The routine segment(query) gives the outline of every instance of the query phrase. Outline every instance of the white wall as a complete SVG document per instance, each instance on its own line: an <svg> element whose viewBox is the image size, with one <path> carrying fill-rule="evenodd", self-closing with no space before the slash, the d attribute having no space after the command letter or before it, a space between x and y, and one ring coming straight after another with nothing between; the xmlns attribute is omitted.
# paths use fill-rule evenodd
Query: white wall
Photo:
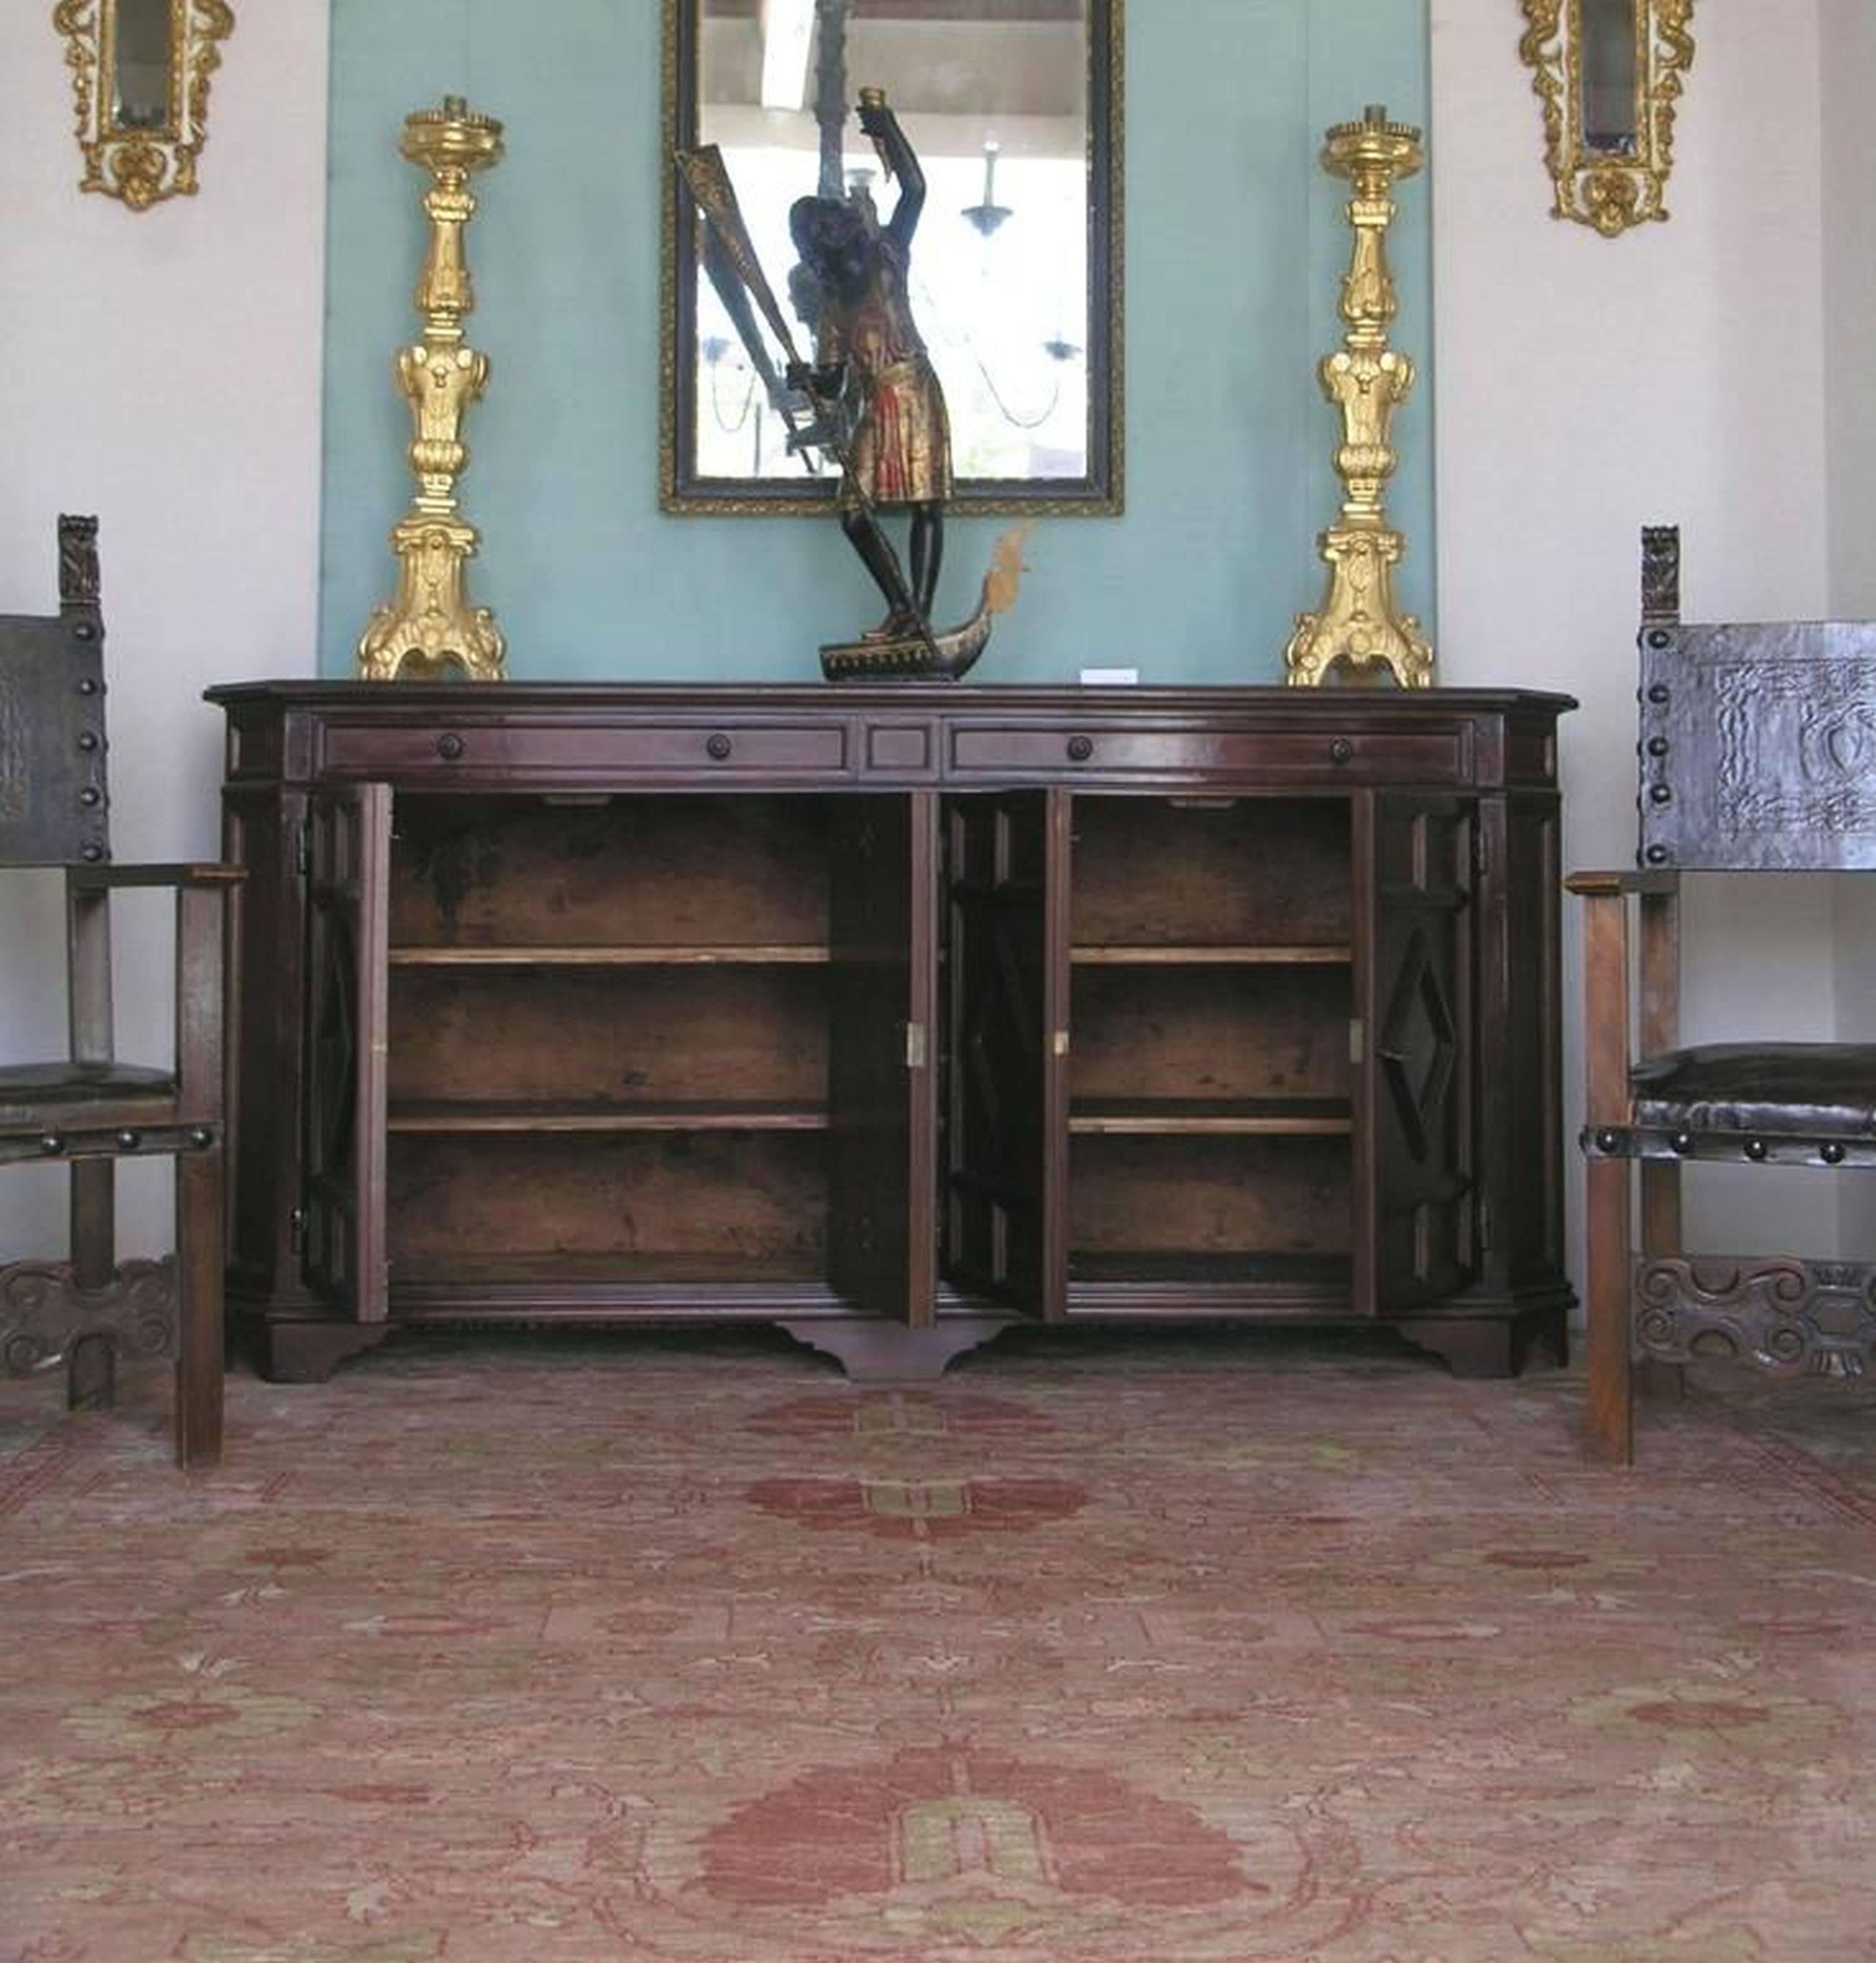
<svg viewBox="0 0 1876 1963"><path fill-rule="evenodd" d="M1827 479L1830 502L1829 610L1837 617L1876 617L1876 488L1869 466L1876 450L1876 395L1870 364L1870 325L1876 318L1876 250L1871 250L1866 106L1876 72L1876 13L1865 0L1821 0L1822 37L1827 55L1823 77L1823 210ZM1848 1041L1876 1042L1876 882L1846 879L1836 889L1836 1004L1839 1034ZM1876 1259L1876 1226L1866 1178L1847 1178L1840 1183L1841 1247L1846 1254Z"/></svg>
<svg viewBox="0 0 1876 1963"><path fill-rule="evenodd" d="M136 213L101 194L81 194L71 81L48 3L0 8L0 125L8 132L0 232L0 610L50 612L56 604L54 520L61 510L99 514L110 684L114 844L120 858L209 857L217 850L219 717L200 700L204 686L238 677L312 673L315 651L327 46L325 0L242 6L213 84L200 194ZM56 989L59 911L47 880L11 876L0 888L0 1053L63 1042L62 999ZM165 917L139 901L117 937L117 994L123 1048L153 1058L166 1055L170 1000ZM56 1252L63 1244L62 1175L50 1172L0 1181L0 1257ZM126 1188L120 1237L126 1253L165 1246L166 1176L149 1166Z"/></svg>
<svg viewBox="0 0 1876 1963"><path fill-rule="evenodd" d="M1876 319L1876 247L1873 248L1868 107L1871 84L1876 80L1876 12L1865 0L1820 0L1821 36L1824 56L1822 101L1824 330L1826 353L1826 456L1830 506L1829 605L1838 617L1876 617L1876 550L1871 545L1876 494L1869 465L1876 451L1876 386L1872 383L1871 323Z"/></svg>
<svg viewBox="0 0 1876 1963"><path fill-rule="evenodd" d="M1512 6L1432 0L1439 671L1446 682L1563 687L1582 700L1562 732L1567 866L1632 864L1635 839L1634 689L1640 527L1672 521L1682 527L1684 609L1689 618L1792 617L1825 611L1828 586L1820 0L1701 9L1692 21L1697 51L1677 122L1667 220L1612 239L1550 216L1539 106L1516 50L1521 21ZM1745 1033L1772 1004L1785 1035L1826 1036L1834 1030L1830 890L1734 884L1687 917L1689 939L1724 922L1726 964L1689 966L1687 1036ZM1690 1227L1716 1251L1833 1245L1836 1196L1828 1181L1743 1168L1702 1174L1690 1183ZM1566 899L1567 1077L1572 1142L1580 1121L1580 1017L1575 906ZM1854 144L1871 72L1865 59L1861 92L1848 75L1832 88L1846 147ZM1871 238L1866 213L1845 210L1836 244L1868 258ZM1866 373L1846 349L1842 386L1869 396ZM1571 1145L1571 1221L1580 1222L1580 1162ZM1838 14L1866 9L1867 0L1826 0Z"/></svg>

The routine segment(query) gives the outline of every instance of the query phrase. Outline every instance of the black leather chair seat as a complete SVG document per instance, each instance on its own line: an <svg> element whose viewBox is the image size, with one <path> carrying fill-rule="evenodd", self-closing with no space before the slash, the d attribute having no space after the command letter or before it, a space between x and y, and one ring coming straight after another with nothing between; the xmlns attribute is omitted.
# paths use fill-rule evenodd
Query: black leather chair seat
<svg viewBox="0 0 1876 1963"><path fill-rule="evenodd" d="M0 1126L11 1127L31 1120L24 1115L51 1106L88 1106L109 1099L111 1102L144 1100L161 1106L174 1100L178 1092L176 1077L166 1071L116 1062L88 1064L62 1062L0 1066Z"/></svg>
<svg viewBox="0 0 1876 1963"><path fill-rule="evenodd" d="M1669 1052L1636 1065L1631 1072L1633 1120L1639 1128L1855 1139L1876 1139L1876 1046L1829 1043L1708 1044Z"/></svg>

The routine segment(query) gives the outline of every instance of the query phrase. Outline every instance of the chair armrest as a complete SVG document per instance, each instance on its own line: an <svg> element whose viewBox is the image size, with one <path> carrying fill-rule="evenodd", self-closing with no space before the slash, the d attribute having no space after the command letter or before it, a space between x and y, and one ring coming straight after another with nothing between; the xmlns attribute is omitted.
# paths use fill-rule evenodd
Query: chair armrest
<svg viewBox="0 0 1876 1963"><path fill-rule="evenodd" d="M1566 876L1564 883L1567 891L1579 895L1592 898L1670 893L1678 890L1682 876L1678 869L1579 870Z"/></svg>
<svg viewBox="0 0 1876 1963"><path fill-rule="evenodd" d="M245 879L245 868L215 863L165 863L130 864L108 862L95 865L75 866L68 869L70 883L79 889L102 890L134 887L206 888L235 886Z"/></svg>

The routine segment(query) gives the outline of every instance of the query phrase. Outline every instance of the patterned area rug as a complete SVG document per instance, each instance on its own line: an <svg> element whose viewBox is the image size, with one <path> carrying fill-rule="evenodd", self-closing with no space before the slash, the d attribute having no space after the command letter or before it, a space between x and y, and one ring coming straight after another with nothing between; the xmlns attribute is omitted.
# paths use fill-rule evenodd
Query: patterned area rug
<svg viewBox="0 0 1876 1963"><path fill-rule="evenodd" d="M1573 1373L1468 1384L1402 1350L1221 1332L1004 1339L923 1392L850 1389L824 1360L767 1333L408 1339L312 1388L232 1380L227 1468L187 1481L167 1463L167 1386L142 1379L117 1413L63 1417L51 1382L0 1388L0 1606L8 1651L0 1737L0 1958L24 1963L1871 1963L1876 1945L1876 1399L1867 1387L1712 1379L1643 1413L1637 1474L1600 1471L1580 1456Z"/></svg>

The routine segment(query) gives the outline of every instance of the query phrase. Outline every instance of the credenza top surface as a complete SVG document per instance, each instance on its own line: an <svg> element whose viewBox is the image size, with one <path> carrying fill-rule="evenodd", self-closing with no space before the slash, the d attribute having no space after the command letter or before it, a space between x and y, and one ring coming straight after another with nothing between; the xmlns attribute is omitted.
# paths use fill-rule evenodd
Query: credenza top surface
<svg viewBox="0 0 1876 1963"><path fill-rule="evenodd" d="M588 706L726 708L735 706L838 713L892 712L969 716L1010 712L1267 713L1282 709L1311 717L1395 712L1416 716L1526 709L1559 714L1577 707L1576 697L1554 690L1448 687L1408 691L1388 686L1345 686L1304 690L1275 684L1081 686L1067 684L875 684L648 681L366 682L342 679L253 680L218 684L204 692L216 704L269 703L284 710L370 710L401 716L418 712L453 716Z"/></svg>

